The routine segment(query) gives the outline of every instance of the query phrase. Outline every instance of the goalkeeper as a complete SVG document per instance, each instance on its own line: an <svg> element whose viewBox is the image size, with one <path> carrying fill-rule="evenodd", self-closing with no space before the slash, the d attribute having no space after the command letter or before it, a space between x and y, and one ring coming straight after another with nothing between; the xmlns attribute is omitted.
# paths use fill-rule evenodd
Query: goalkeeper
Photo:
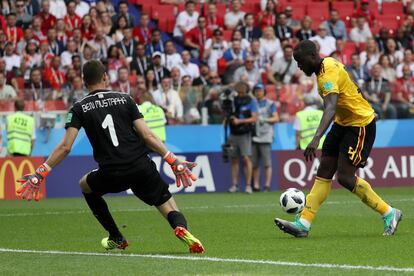
<svg viewBox="0 0 414 276"><path fill-rule="evenodd" d="M33 199L37 201L39 197L39 189L45 178L69 153L81 127L83 127L92 146L94 158L99 165L98 169L91 171L80 180L80 186L85 199L93 214L99 222L108 232L109 236L102 240L103 247L107 249L125 249L128 245L127 241L119 230L109 211L108 207L102 196L108 193L116 193L131 189L136 196L149 205L154 205L167 220L175 232L175 235L187 245L191 253L203 253L204 249L200 241L193 236L187 229L187 222L183 214L179 211L166 183L162 180L153 161L147 155L147 147L163 156L165 161L170 165L176 177L176 185L191 186L193 180L197 180L190 170L197 164L180 160L171 153L146 125L142 115L131 97L126 94L108 90L107 85L109 78L102 63L96 60L92 60L83 65L83 80L89 91L88 95L74 104L67 116L65 136L49 157L33 174L23 176L19 181L23 184L18 188L17 193L21 198L29 200Z"/></svg>

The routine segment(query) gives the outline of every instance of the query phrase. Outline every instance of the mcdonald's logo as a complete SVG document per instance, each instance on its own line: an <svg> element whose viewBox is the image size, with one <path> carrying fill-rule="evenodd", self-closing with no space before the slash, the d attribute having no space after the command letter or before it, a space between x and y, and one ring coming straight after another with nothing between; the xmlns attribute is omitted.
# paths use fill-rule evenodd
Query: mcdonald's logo
<svg viewBox="0 0 414 276"><path fill-rule="evenodd" d="M14 158L0 158L0 200L10 200L17 199L15 191L20 184L16 182L20 177L26 174L34 172L36 167L40 166L44 162L44 158L38 157L31 158L21 157ZM45 194L45 185L42 185L40 192L41 196Z"/></svg>

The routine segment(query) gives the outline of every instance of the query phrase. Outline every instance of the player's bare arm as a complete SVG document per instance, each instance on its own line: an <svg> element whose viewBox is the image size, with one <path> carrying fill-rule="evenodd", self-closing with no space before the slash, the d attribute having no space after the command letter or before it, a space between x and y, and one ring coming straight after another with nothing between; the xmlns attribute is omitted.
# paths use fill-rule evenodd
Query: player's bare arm
<svg viewBox="0 0 414 276"><path fill-rule="evenodd" d="M29 201L33 199L38 202L39 198L39 191L44 179L54 167L60 163L70 152L73 144L76 138L78 133L78 129L74 128L68 128L62 140L56 147L48 158L45 163L38 167L34 173L25 175L16 181L21 182L21 186L15 191L21 198Z"/></svg>
<svg viewBox="0 0 414 276"><path fill-rule="evenodd" d="M191 181L195 181L197 178L192 174L191 169L198 164L191 162L183 161L177 158L173 153L169 151L159 138L152 132L146 124L142 118L134 121L133 123L136 131L143 139L146 145L152 150L158 153L163 157L166 162L170 164L173 171L176 176L176 184L178 188L182 183L185 188L192 185Z"/></svg>
<svg viewBox="0 0 414 276"><path fill-rule="evenodd" d="M335 117L337 101L338 101L338 93L331 93L324 97L324 110L322 118L313 139L307 147L304 152L304 154L306 161L312 161L316 156L315 152L319 145L320 140L328 128Z"/></svg>

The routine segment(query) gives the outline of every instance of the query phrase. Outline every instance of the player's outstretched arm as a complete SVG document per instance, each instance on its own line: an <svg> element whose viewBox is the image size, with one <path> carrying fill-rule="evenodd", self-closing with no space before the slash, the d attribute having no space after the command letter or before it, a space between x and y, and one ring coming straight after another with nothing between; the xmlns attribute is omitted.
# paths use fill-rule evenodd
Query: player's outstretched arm
<svg viewBox="0 0 414 276"><path fill-rule="evenodd" d="M144 120L141 118L133 122L135 129L137 132L143 139L146 145L152 150L160 154L164 159L171 167L176 177L176 184L179 188L181 184L185 187L191 186L192 182L190 181L195 181L197 178L192 174L191 169L196 166L196 163L191 162L183 161L177 158L173 153L169 151L159 138L149 129Z"/></svg>
<svg viewBox="0 0 414 276"><path fill-rule="evenodd" d="M15 191L20 198L28 200L34 199L35 201L39 201L39 193L40 187L44 180L47 175L48 175L52 168L59 164L69 153L76 138L79 130L70 126L66 131L64 136L62 140L59 144L53 151L44 164L38 167L34 173L22 176L21 178L17 180L22 185Z"/></svg>
<svg viewBox="0 0 414 276"><path fill-rule="evenodd" d="M328 128L335 117L337 101L338 101L338 93L331 93L324 97L324 110L323 115L314 137L305 150L304 154L306 161L311 160L316 157L315 152L319 145L320 140Z"/></svg>

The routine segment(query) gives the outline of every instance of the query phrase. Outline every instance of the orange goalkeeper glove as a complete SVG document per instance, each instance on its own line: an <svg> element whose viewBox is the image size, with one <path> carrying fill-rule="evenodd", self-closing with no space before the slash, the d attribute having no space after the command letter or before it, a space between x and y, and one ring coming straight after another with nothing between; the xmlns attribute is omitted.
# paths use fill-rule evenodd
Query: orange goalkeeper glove
<svg viewBox="0 0 414 276"><path fill-rule="evenodd" d="M176 177L176 183L177 187L181 187L181 183L184 187L188 187L192 185L192 181L196 181L197 177L193 174L192 173L190 169L194 168L197 164L193 162L183 161L179 160L174 154L169 151L168 151L166 155L164 156L164 160L170 165Z"/></svg>
<svg viewBox="0 0 414 276"><path fill-rule="evenodd" d="M33 199L38 202L39 198L39 193L40 187L43 182L45 177L47 176L51 169L46 163L39 166L33 174L28 174L21 177L21 178L16 181L23 184L16 190L17 195L22 199L25 199L29 201Z"/></svg>

